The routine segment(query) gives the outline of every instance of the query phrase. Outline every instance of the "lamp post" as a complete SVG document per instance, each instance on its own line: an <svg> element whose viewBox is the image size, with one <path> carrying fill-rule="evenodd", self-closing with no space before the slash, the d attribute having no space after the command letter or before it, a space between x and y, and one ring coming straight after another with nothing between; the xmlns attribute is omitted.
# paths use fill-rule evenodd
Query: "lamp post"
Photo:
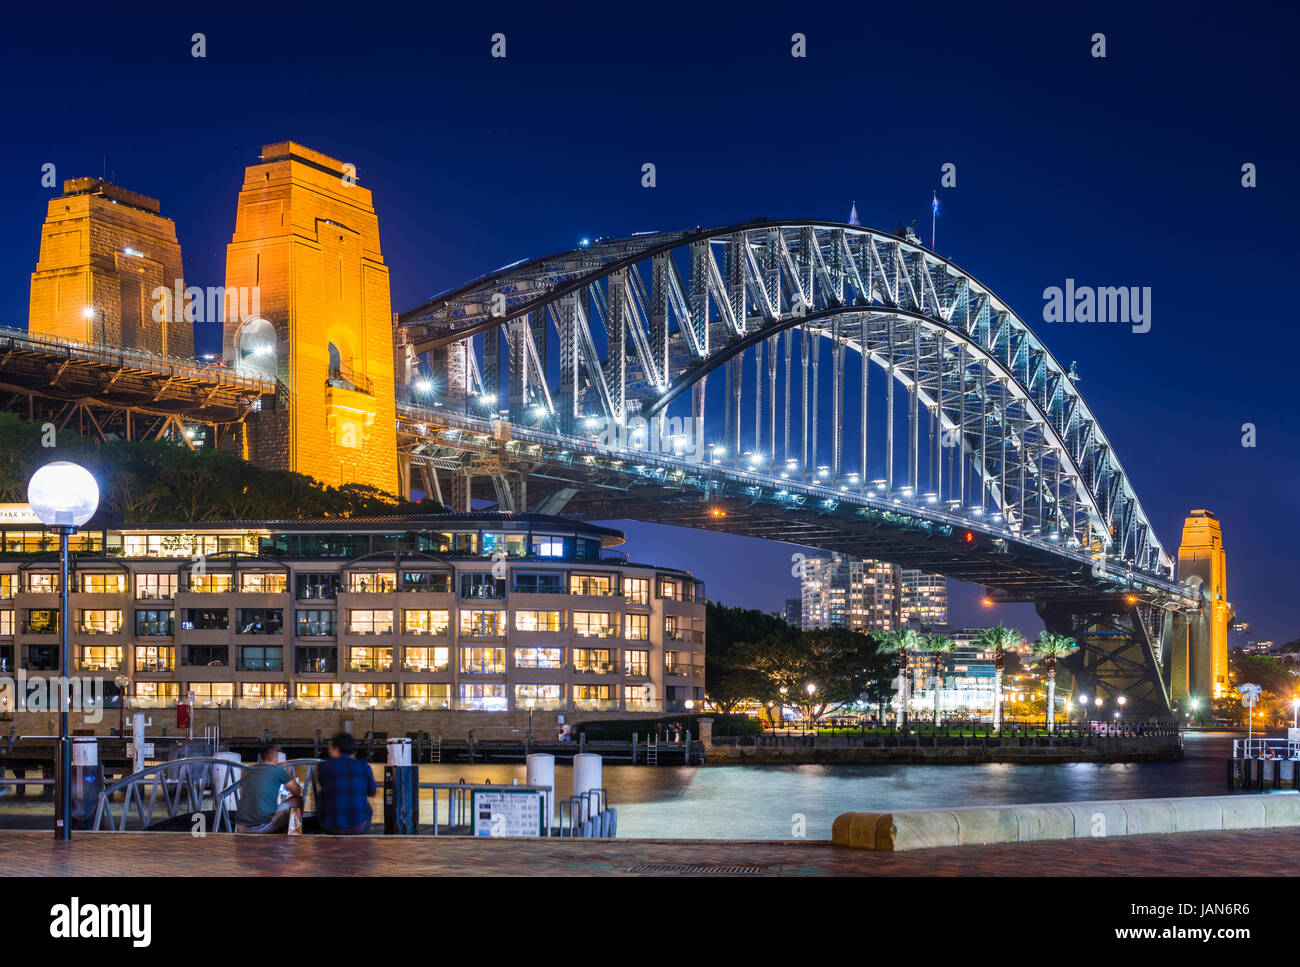
<svg viewBox="0 0 1300 967"><path fill-rule="evenodd" d="M29 481L27 492L29 504L37 519L60 535L60 610L61 666L63 678L60 699L60 793L55 826L56 840L70 841L71 805L71 749L69 737L68 707L70 695L69 628L69 535L91 519L98 507L99 489L94 477L83 467L68 461L54 461L37 469Z"/></svg>
<svg viewBox="0 0 1300 967"><path fill-rule="evenodd" d="M371 728L372 737L375 732L375 715L378 703L378 698L372 696L369 700L369 705L372 712L372 730Z"/></svg>
<svg viewBox="0 0 1300 967"><path fill-rule="evenodd" d="M788 687L783 685L779 689L782 699L779 710L782 724L784 727L784 704L785 698L788 694Z"/></svg>
<svg viewBox="0 0 1300 967"><path fill-rule="evenodd" d="M816 692L816 687L814 683L809 683L805 686L808 697L808 719L810 730L815 732L815 724L812 720L813 712L813 697Z"/></svg>
<svg viewBox="0 0 1300 967"><path fill-rule="evenodd" d="M536 703L536 699L531 697L526 700L526 706L528 713L527 743L530 748L531 745L531 737L533 721L533 715Z"/></svg>

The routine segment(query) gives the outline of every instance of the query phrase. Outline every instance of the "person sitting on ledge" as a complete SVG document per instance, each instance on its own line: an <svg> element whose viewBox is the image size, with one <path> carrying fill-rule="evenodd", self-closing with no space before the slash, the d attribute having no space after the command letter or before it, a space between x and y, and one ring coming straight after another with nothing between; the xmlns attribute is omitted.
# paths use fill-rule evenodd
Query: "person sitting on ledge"
<svg viewBox="0 0 1300 967"><path fill-rule="evenodd" d="M289 824L291 810L302 806L302 790L291 769L279 764L280 746L270 741L261 749L258 763L244 768L236 820L236 832L249 833L276 833L285 831ZM292 794L282 802L278 802L282 785Z"/></svg>
<svg viewBox="0 0 1300 967"><path fill-rule="evenodd" d="M342 731L330 739L330 758L321 763L316 772L319 791L317 798L317 816L324 833L338 835L361 835L369 832L372 815L369 797L376 795L377 788L370 765L354 757L354 736Z"/></svg>

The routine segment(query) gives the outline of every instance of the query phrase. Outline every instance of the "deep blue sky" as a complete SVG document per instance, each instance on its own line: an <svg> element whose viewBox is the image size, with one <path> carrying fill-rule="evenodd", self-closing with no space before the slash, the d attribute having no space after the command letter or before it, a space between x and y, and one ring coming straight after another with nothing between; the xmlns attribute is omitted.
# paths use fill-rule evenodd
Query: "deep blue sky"
<svg viewBox="0 0 1300 967"><path fill-rule="evenodd" d="M264 143L291 138L357 165L360 181L374 191L397 310L505 263L570 247L581 237L736 222L756 215L845 219L854 199L863 224L891 229L899 218L925 224L942 163L957 164L958 187L943 191L937 249L992 287L1032 324L1061 361L1077 360L1082 390L1117 449L1165 546L1176 549L1184 512L1205 506L1224 522L1231 599L1257 639L1300 636L1293 600L1300 434L1296 432L1294 269L1297 252L1296 9L1276 2L1203 10L1185 5L777 4L492 4L492 12L385 9L383 4L287 8L233 4L59 8L24 5L7 12L0 59L5 145L0 155L0 316L22 327L49 189L40 188L41 164L55 162L59 179L108 172L122 186L157 197L180 231L187 284L221 285L242 172ZM692 567L721 601L773 609L795 591L787 547L631 525L633 556ZM1069 277L1083 284L1152 286L1153 329L1138 336L1123 326L1041 324L1042 290ZM972 591L955 594L954 621L983 621ZM1038 623L1023 607L999 613L1033 631ZM657 164L658 188L640 188L640 165ZM1259 188L1240 187L1242 163L1257 164ZM490 35L506 33L508 57L490 58ZM807 59L790 57L792 33L807 35ZM1090 36L1106 33L1108 57L1090 57ZM207 58L189 56L193 32L206 33ZM1258 447L1241 447L1242 423L1257 425Z"/></svg>

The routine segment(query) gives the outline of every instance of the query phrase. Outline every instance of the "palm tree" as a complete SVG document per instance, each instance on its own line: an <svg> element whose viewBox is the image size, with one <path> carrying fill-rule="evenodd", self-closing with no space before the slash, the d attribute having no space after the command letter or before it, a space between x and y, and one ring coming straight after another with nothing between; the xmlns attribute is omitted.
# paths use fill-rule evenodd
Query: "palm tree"
<svg viewBox="0 0 1300 967"><path fill-rule="evenodd" d="M1031 646L1036 659L1045 660L1047 665L1047 717L1049 733L1054 731L1055 718L1054 701L1056 678L1056 663L1058 658L1064 658L1078 651L1078 646L1075 640L1067 636L1044 631Z"/></svg>
<svg viewBox="0 0 1300 967"><path fill-rule="evenodd" d="M943 658L955 650L958 646L954 640L944 635L934 634L929 636L924 648L934 654L935 669L934 682L934 724L936 728L940 725L940 692L944 679L942 665Z"/></svg>
<svg viewBox="0 0 1300 967"><path fill-rule="evenodd" d="M906 729L908 693L907 666L909 652L923 649L924 641L919 632L912 628L893 629L883 635L879 649L882 653L899 655L899 726Z"/></svg>
<svg viewBox="0 0 1300 967"><path fill-rule="evenodd" d="M993 651L995 664L994 727L1000 730L1002 722L1002 698L1005 651L1023 640L1021 635L1016 629L1008 629L1000 623L996 627L984 629L978 636L977 642L984 651Z"/></svg>

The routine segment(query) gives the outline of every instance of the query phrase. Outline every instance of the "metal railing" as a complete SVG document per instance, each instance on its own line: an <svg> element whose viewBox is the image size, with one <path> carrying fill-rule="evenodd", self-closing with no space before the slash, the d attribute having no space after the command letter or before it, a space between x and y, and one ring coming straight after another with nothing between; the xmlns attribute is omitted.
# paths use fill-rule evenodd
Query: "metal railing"
<svg viewBox="0 0 1300 967"><path fill-rule="evenodd" d="M1233 739L1233 759L1260 759L1300 760L1300 742L1289 739L1247 738L1247 739Z"/></svg>
<svg viewBox="0 0 1300 967"><path fill-rule="evenodd" d="M99 794L94 817L89 828L94 831L126 832L133 805L140 830L153 826L159 804L165 809L167 820L204 811L205 802L214 812L210 832L234 832L232 813L236 811L245 769L252 765L208 756L197 756L161 762L106 786ZM322 759L296 759L281 764L293 770L304 790L304 814L312 814L315 804L315 771ZM112 798L121 793L120 818L114 816Z"/></svg>

